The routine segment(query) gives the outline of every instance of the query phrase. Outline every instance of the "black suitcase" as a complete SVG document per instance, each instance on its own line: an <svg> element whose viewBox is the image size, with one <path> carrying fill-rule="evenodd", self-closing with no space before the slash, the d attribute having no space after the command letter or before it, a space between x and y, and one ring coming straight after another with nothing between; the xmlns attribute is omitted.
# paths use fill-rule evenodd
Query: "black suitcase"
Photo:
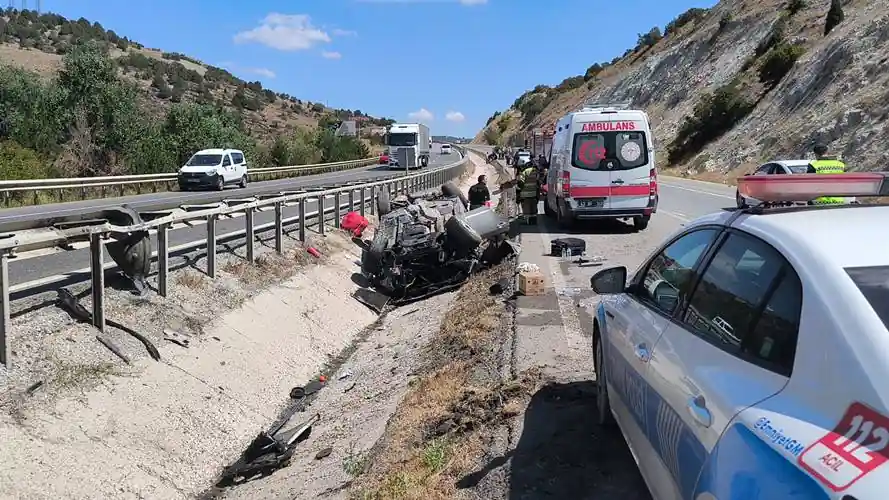
<svg viewBox="0 0 889 500"><path fill-rule="evenodd" d="M551 243L551 256L561 256L565 249L569 250L571 256L581 256L585 253L586 245L585 241L579 238L567 237L569 238L562 238L554 239Z"/></svg>

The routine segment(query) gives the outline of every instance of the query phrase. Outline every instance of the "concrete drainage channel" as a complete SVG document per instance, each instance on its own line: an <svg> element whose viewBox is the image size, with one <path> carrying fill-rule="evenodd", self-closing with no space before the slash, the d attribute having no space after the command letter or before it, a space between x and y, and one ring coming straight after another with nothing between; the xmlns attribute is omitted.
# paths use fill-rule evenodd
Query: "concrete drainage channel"
<svg viewBox="0 0 889 500"><path fill-rule="evenodd" d="M0 432L4 445L0 460L0 498L189 498L202 491L229 465L235 463L247 444L272 422L282 422L292 408L314 397L329 398L350 394L372 399L377 392L404 386L407 379L386 386L385 378L410 375L393 373L362 376L357 369L340 380L339 364L358 348L383 341L390 328L401 326L400 334L375 351L392 359L408 355L406 345L419 346L419 332L432 330L454 294L440 296L381 319L352 299L358 248L337 230L325 236L310 234L303 243L289 237L280 256L272 238L262 238L254 256L257 265L245 265L246 248L234 244L216 258L217 276L213 282L197 271L208 264L198 250L182 253L183 267L172 266L167 280L171 285L167 298L136 296L112 281L104 299L107 316L143 333L162 349L159 363L140 353L128 367L95 342L92 326L73 322L58 308L45 308L31 315L14 312L11 324L13 354L22 362L5 376L5 389L0 395ZM313 416L311 409L292 420L334 430L350 409L341 407L340 413ZM118 341L127 352L144 353L145 349L134 339L124 337ZM315 392L321 372L332 376L323 392ZM333 459L344 463L348 450L332 449ZM89 288L84 285L73 285L70 293L81 297ZM307 247L317 248L322 258L308 256ZM271 490L250 498L278 497ZM297 425L291 438L305 439ZM179 335L179 343L169 339L171 331ZM148 286L157 287L157 278L149 278ZM302 392L293 388L307 379ZM82 301L91 308L89 296Z"/></svg>

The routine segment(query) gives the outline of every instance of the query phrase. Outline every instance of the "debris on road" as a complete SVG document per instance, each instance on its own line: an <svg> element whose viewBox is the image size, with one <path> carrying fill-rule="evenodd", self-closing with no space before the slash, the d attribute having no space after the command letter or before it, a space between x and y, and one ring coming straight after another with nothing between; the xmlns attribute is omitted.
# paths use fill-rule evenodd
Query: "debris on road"
<svg viewBox="0 0 889 500"><path fill-rule="evenodd" d="M164 340L171 342L184 348L189 348L190 340L184 335L178 332L167 329L163 329Z"/></svg>
<svg viewBox="0 0 889 500"><path fill-rule="evenodd" d="M306 249L307 253L308 253L314 257L318 258L322 257L319 251L313 247L307 247Z"/></svg>
<svg viewBox="0 0 889 500"><path fill-rule="evenodd" d="M382 310L386 304L401 305L461 287L473 273L498 263L516 251L508 238L509 222L487 206L467 212L468 204L466 198L452 182L441 186L441 192L425 196L413 195L401 195L390 200L387 191L380 192L376 201L380 220L372 241L361 242L362 250L361 269L363 275L371 282L373 293L361 291L354 298L376 310ZM387 302L375 294L389 297Z"/></svg>
<svg viewBox="0 0 889 500"><path fill-rule="evenodd" d="M131 359L123 351L120 346L115 343L112 339L104 335L100 334L96 335L96 339L103 345L108 348L111 352L118 356L126 364L131 364Z"/></svg>
<svg viewBox="0 0 889 500"><path fill-rule="evenodd" d="M340 228L350 233L354 237L359 238L363 235L363 231L369 227L369 220L358 212L351 211L344 215L340 223Z"/></svg>

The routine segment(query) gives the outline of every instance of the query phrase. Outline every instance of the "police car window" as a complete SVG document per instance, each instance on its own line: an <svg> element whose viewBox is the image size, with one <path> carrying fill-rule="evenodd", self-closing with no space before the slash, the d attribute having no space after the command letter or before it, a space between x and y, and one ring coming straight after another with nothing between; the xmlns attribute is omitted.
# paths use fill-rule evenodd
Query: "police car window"
<svg viewBox="0 0 889 500"><path fill-rule="evenodd" d="M759 313L765 300L775 296L774 303L767 303L765 313L774 324L774 317L794 316L786 311L793 309L793 294L786 290L796 290L795 274L780 254L764 242L756 238L738 233L731 233L719 248L704 271L698 284L691 296L684 320L697 334L729 352L740 354L768 362L777 362L785 359L788 351L785 345L793 327L787 327L785 320L781 331L768 324L758 325ZM786 269L788 283L781 282L779 286L780 295L775 292L776 279L784 279ZM792 341L795 346L795 336Z"/></svg>
<svg viewBox="0 0 889 500"><path fill-rule="evenodd" d="M749 334L744 337L741 345L743 354L767 363L768 367L779 373L789 376L792 370L797 343L802 303L802 287L798 275L790 266L786 264L778 281Z"/></svg>
<svg viewBox="0 0 889 500"><path fill-rule="evenodd" d="M672 315L680 301L680 297L688 291L688 286L692 280L697 262L714 239L717 233L716 229L703 229L686 234L675 241L654 257L650 262L638 285L637 295L657 308L667 315Z"/></svg>
<svg viewBox="0 0 889 500"><path fill-rule="evenodd" d="M589 170L623 170L637 168L648 163L648 153L645 133L636 131L611 131L609 132L583 133L575 134L572 155L572 165L578 168Z"/></svg>
<svg viewBox="0 0 889 500"><path fill-rule="evenodd" d="M877 315L882 321L885 326L889 329L889 266L875 266L871 267L845 268L847 273L869 303Z"/></svg>

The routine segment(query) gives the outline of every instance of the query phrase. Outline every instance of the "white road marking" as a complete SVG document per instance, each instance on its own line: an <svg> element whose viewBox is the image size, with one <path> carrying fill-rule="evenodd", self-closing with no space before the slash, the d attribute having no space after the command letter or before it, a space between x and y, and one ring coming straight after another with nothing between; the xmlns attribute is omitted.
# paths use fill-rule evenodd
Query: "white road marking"
<svg viewBox="0 0 889 500"><path fill-rule="evenodd" d="M685 222L686 222L692 219L688 216L678 212L672 212L661 209L659 209L657 213L660 214L662 213Z"/></svg>
<svg viewBox="0 0 889 500"><path fill-rule="evenodd" d="M661 185L666 187L688 191L720 198L735 200L734 196L725 195L712 192L684 187L679 186L662 182Z"/></svg>

